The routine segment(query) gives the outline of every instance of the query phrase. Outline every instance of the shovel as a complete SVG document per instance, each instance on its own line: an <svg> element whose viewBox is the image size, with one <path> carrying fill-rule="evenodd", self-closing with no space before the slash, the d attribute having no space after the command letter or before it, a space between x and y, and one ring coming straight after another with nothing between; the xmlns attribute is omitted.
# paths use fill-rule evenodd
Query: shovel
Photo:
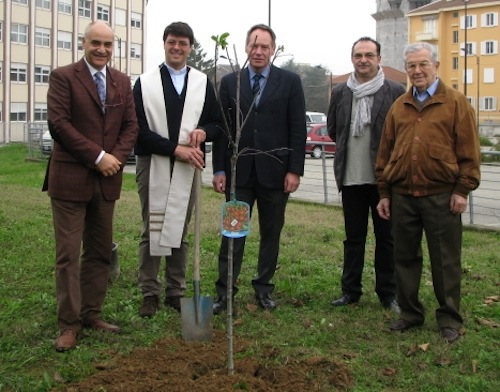
<svg viewBox="0 0 500 392"><path fill-rule="evenodd" d="M201 213L200 209L201 179L200 169L196 169L194 179L195 216L194 251L193 274L193 282L194 298L181 298L182 336L185 341L208 341L212 340L213 299L209 296L200 296L200 221Z"/></svg>

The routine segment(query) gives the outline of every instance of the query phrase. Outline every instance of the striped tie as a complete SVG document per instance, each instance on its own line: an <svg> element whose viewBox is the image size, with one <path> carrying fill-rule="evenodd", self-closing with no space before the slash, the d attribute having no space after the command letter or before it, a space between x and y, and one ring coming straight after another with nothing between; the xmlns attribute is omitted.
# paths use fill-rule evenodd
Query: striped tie
<svg viewBox="0 0 500 392"><path fill-rule="evenodd" d="M263 76L260 74L256 74L253 76L253 80L252 91L254 96L255 96L259 93L260 89L260 80Z"/></svg>
<svg viewBox="0 0 500 392"><path fill-rule="evenodd" d="M105 85L104 84L103 76L102 72L98 71L100 72L95 73L94 77L97 88L98 95L101 102L102 107L104 112L104 110L106 97Z"/></svg>

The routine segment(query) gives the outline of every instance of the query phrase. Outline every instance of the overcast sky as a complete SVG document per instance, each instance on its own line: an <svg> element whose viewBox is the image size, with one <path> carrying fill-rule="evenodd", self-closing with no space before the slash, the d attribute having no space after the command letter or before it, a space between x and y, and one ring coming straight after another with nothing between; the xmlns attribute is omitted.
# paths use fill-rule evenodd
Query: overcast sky
<svg viewBox="0 0 500 392"><path fill-rule="evenodd" d="M228 41L231 46L236 45L239 63L243 64L245 59L244 48L246 33L252 25L260 23L269 24L269 3L271 3L271 25L277 36L277 45L283 45L285 53L291 55L278 60L277 64L293 57L295 62L323 66L336 75L351 72L350 51L353 42L362 36L376 37L376 22L371 16L377 10L375 0L255 0L246 2L239 0L186 0L173 2L169 0L149 0L147 8L147 50L146 67L150 68L164 61L164 54L162 37L164 28L173 21L181 21L189 24L208 57L213 58L214 43L211 39L211 35L220 35L225 32L229 33Z"/></svg>

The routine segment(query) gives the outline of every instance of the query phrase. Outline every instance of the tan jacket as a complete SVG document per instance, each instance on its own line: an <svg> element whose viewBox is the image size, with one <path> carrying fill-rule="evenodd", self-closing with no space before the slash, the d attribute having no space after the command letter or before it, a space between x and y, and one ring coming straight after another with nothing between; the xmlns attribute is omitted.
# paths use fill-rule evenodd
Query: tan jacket
<svg viewBox="0 0 500 392"><path fill-rule="evenodd" d="M421 109L412 95L412 90L398 98L392 106L387 115L377 157L375 168L380 198L390 198L392 192L416 197L449 192L466 197L470 192L478 187L480 180L480 148L478 132L476 127L474 110L464 95L456 90L448 87L440 80L435 94L427 100Z"/></svg>

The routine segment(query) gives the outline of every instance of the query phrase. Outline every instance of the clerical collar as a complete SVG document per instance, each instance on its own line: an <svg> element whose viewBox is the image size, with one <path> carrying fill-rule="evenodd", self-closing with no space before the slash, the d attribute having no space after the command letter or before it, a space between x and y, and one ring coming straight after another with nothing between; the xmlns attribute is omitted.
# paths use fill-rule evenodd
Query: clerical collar
<svg viewBox="0 0 500 392"><path fill-rule="evenodd" d="M164 63L168 70L171 75L185 75L187 71L187 65L186 65L182 68L180 70L176 70L168 65L169 64Z"/></svg>

